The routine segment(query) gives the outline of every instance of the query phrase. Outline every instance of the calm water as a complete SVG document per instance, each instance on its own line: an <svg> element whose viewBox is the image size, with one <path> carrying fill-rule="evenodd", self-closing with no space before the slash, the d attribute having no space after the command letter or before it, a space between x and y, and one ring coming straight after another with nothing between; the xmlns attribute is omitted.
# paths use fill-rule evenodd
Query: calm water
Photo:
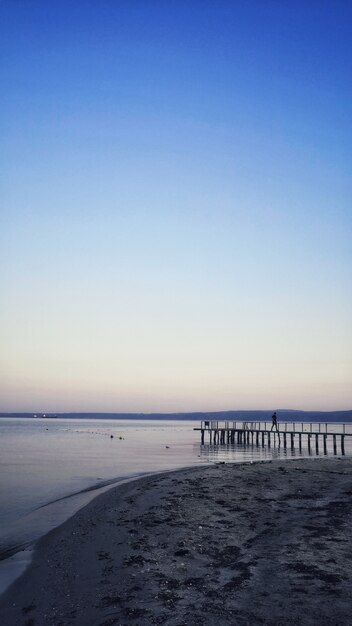
<svg viewBox="0 0 352 626"><path fill-rule="evenodd" d="M200 446L200 434L192 430L199 422L166 421L39 419L0 418L0 523L0 591L19 570L29 557L21 551L51 529L64 521L96 495L119 481L147 473L201 464L223 461L237 462L263 459L296 457L308 455L308 450L303 448L302 453L286 451L273 444L270 449L253 446ZM351 452L346 443L346 454Z"/></svg>

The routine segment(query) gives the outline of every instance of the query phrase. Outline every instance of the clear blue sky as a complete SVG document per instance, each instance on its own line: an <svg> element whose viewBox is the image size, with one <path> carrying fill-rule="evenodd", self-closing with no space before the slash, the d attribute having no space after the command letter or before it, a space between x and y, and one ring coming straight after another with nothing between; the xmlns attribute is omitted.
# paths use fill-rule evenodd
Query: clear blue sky
<svg viewBox="0 0 352 626"><path fill-rule="evenodd" d="M1 357L0 410L63 410L160 411L283 407L325 409L352 408L352 356L351 149L352 3L344 0L187 1L109 0L82 1L4 0L0 3L1 87L0 121L1 125Z"/></svg>

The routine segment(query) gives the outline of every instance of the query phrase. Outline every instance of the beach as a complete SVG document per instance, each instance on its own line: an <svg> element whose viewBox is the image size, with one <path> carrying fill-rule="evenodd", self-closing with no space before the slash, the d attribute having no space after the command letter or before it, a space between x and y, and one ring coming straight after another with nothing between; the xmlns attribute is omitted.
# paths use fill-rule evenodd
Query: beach
<svg viewBox="0 0 352 626"><path fill-rule="evenodd" d="M322 458L237 464L226 463L175 471L144 477L118 486L99 496L62 525L38 541L32 563L26 571L3 595L0 602L0 622L7 626L98 626L167 624L171 626L281 624L351 624L352 602L352 459L346 458Z"/></svg>

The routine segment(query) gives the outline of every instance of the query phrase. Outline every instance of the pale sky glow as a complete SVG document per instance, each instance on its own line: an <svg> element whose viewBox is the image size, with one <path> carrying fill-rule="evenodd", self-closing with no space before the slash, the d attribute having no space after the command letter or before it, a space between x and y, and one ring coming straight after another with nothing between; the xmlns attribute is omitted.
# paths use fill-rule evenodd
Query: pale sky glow
<svg viewBox="0 0 352 626"><path fill-rule="evenodd" d="M0 411L178 411L265 408L352 409L352 343L351 74L352 8L349 2L220 2L73 2L4 0L0 5L1 79L4 96L0 103L2 146L1 218Z"/></svg>

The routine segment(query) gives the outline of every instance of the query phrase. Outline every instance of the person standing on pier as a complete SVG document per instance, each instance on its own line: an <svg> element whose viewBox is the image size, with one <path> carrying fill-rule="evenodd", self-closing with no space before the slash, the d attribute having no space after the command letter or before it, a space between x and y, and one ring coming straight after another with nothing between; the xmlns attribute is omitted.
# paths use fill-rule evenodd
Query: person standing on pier
<svg viewBox="0 0 352 626"><path fill-rule="evenodd" d="M275 410L272 416L272 425L271 430L272 432L274 428L278 433L277 415L276 411Z"/></svg>

